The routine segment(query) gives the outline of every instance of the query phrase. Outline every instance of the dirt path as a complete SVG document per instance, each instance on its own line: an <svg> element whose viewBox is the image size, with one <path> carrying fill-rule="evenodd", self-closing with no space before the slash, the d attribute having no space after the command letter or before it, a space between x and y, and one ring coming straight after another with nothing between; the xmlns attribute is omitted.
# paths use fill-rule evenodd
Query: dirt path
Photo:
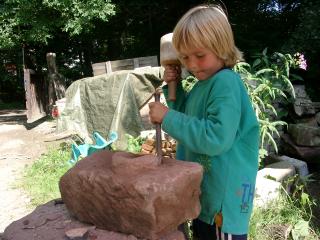
<svg viewBox="0 0 320 240"><path fill-rule="evenodd" d="M0 197L0 207L1 211L0 218L0 233L2 233L7 225L31 212L34 209L28 209L27 206L30 200L20 189L15 189L14 185L17 179L21 177L25 165L30 164L46 151L47 147L50 143L45 141L50 135L54 135L55 127L55 122L51 121L43 122L29 130L26 127L26 115L24 110L0 110Z"/></svg>

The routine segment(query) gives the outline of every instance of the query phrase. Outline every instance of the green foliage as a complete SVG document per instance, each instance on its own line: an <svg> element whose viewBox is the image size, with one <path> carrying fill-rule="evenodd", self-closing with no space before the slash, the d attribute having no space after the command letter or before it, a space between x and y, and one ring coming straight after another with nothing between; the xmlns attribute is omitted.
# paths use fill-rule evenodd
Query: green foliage
<svg viewBox="0 0 320 240"><path fill-rule="evenodd" d="M270 202L265 208L256 207L253 212L250 223L250 238L255 239L273 239L278 233L275 227L278 226L288 226L291 231L292 240L304 239L313 240L317 240L316 234L316 229L312 226L311 222L313 215L312 208L316 203L315 201L308 192L308 186L310 182L314 181L311 177L313 175L309 175L302 177L297 174L287 179L281 192L280 197L273 202ZM290 189L291 194L289 195L285 189Z"/></svg>
<svg viewBox="0 0 320 240"><path fill-rule="evenodd" d="M312 178L312 174L307 175L302 177L297 174L293 176L287 179L287 180L284 185L291 189L291 196L294 202L294 204L302 209L304 209L305 212L310 215L310 219L307 220L309 221L311 220L312 212L312 206L317 204L316 203L311 197L308 192L308 188L307 187L309 183L314 181Z"/></svg>
<svg viewBox="0 0 320 240"><path fill-rule="evenodd" d="M93 28L92 20L97 19L104 21L108 21L109 17L115 14L114 7L110 0L81 1L77 1L55 0L54 1L48 0L41 1L44 6L57 12L61 13L61 18L63 29L64 31L68 32L72 35L79 35L82 31L86 31Z"/></svg>
<svg viewBox="0 0 320 240"><path fill-rule="evenodd" d="M309 223L307 221L301 220L297 222L292 230L292 236L293 240L305 239L310 236L309 229Z"/></svg>
<svg viewBox="0 0 320 240"><path fill-rule="evenodd" d="M193 76L188 76L182 80L182 86L184 90L184 91L189 92L190 92L194 85L198 80Z"/></svg>
<svg viewBox="0 0 320 240"><path fill-rule="evenodd" d="M320 2L317 0L309 0L307 1L298 1L300 2L298 11L296 15L295 26L296 26L293 31L290 31L289 37L283 47L284 51L299 51L307 53L308 58L318 58L320 49L319 43L320 29L317 24L320 22ZM313 66L316 67L316 65Z"/></svg>
<svg viewBox="0 0 320 240"><path fill-rule="evenodd" d="M255 208L250 221L249 234L250 239L259 239L272 240L277 233L276 226L293 226L293 231L295 235L300 235L308 233L309 238L305 238L310 240L312 239L316 240L316 238L311 238L309 222L303 219L308 217L287 198L282 196L281 198L274 202L268 204L268 206L264 208ZM301 223L303 223L303 227L301 229Z"/></svg>
<svg viewBox="0 0 320 240"><path fill-rule="evenodd" d="M23 86L16 76L12 76L11 74L5 74L5 72L2 76L2 82L0 79L0 99L1 99L5 102L15 101L19 101L19 99L21 103L25 103L24 94L24 90ZM1 75L1 70L0 73Z"/></svg>
<svg viewBox="0 0 320 240"><path fill-rule="evenodd" d="M290 78L298 78L298 76L290 75L290 68L296 68L297 66L293 58L290 54L274 53L270 55L267 54L267 49L264 49L262 53L256 55L256 58L251 65L247 63L243 62L238 63L233 69L240 74L248 91L250 97L260 125L260 146L259 157L261 161L268 153L268 146L271 144L276 152L278 151L277 144L275 140L275 136L279 136L278 128L282 126L287 126L286 122L279 120L280 118L278 111L275 107L275 104L287 104L296 96Z"/></svg>
<svg viewBox="0 0 320 240"><path fill-rule="evenodd" d="M19 184L29 195L31 199L31 203L34 207L45 203L48 201L56 198L60 198L60 193L58 185L60 178L70 167L67 163L71 155L70 148L70 144L66 144L56 149L50 149L47 154L43 155L30 166L26 168L24 175Z"/></svg>
<svg viewBox="0 0 320 240"><path fill-rule="evenodd" d="M138 153L141 152L141 147L145 140L145 138L143 138L140 136L136 137L136 138L128 134L126 134L127 140L127 151L134 153Z"/></svg>
<svg viewBox="0 0 320 240"><path fill-rule="evenodd" d="M249 234L249 239L264 239L268 240L277 239L281 239L284 237L281 232L281 228L289 228L289 234L291 229L291 235L294 240L303 239L314 240L318 240L314 229L310 222L312 216L311 206L315 204L314 200L308 194L305 190L309 181L310 183L310 175L305 178L300 178L297 174L286 183L289 184L294 188L293 192L290 196L283 188L279 197L264 207L255 207L250 221Z"/></svg>
<svg viewBox="0 0 320 240"><path fill-rule="evenodd" d="M69 1L63 0L46 1L34 0L27 1L21 0L7 0L1 5L0 12L0 48L7 48L19 45L23 43L42 43L47 44L49 38L54 38L56 34L62 31L69 33L70 36L77 35L85 31L89 32L90 29L93 29L93 20L98 19L102 21L107 21L111 16L115 14L114 7L110 0L81 1L73 0Z"/></svg>

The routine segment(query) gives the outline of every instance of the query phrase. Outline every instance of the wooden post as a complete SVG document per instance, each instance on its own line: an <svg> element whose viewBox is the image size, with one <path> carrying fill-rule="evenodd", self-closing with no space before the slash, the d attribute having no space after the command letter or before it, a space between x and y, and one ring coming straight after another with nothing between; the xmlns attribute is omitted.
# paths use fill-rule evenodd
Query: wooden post
<svg viewBox="0 0 320 240"><path fill-rule="evenodd" d="M47 53L46 56L48 68L48 89L49 107L52 108L55 104L56 100L58 100L65 97L65 78L60 74L58 72L56 64L56 54L54 53Z"/></svg>

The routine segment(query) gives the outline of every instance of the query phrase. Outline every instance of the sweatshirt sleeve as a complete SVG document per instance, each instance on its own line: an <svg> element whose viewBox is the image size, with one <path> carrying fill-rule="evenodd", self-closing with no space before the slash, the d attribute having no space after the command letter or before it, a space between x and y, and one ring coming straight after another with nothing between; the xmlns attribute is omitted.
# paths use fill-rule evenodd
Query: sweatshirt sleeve
<svg viewBox="0 0 320 240"><path fill-rule="evenodd" d="M162 124L163 129L180 143L193 152L210 156L214 156L219 155L229 150L235 140L240 120L241 105L239 79L233 75L229 78L220 78L214 79L215 83L209 94L209 96L206 102L206 115L203 119L195 116L189 116L181 112L170 109L167 113Z"/></svg>

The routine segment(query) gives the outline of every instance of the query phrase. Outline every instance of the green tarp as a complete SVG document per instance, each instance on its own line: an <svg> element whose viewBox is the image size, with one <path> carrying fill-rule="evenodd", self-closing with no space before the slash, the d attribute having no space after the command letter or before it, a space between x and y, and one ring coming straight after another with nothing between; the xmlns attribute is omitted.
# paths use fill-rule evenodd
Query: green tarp
<svg viewBox="0 0 320 240"><path fill-rule="evenodd" d="M68 130L76 133L88 143L92 143L92 134L94 130L98 132L107 139L110 130L118 133L119 138L114 146L120 150L125 150L127 146L127 140L125 136L126 133L137 137L143 129L142 121L139 110L151 97L156 88L162 84L161 78L162 70L160 67L145 67L132 70L125 70L82 79L76 81L70 85L66 92L66 102L65 107L57 122L57 131L62 132Z"/></svg>

